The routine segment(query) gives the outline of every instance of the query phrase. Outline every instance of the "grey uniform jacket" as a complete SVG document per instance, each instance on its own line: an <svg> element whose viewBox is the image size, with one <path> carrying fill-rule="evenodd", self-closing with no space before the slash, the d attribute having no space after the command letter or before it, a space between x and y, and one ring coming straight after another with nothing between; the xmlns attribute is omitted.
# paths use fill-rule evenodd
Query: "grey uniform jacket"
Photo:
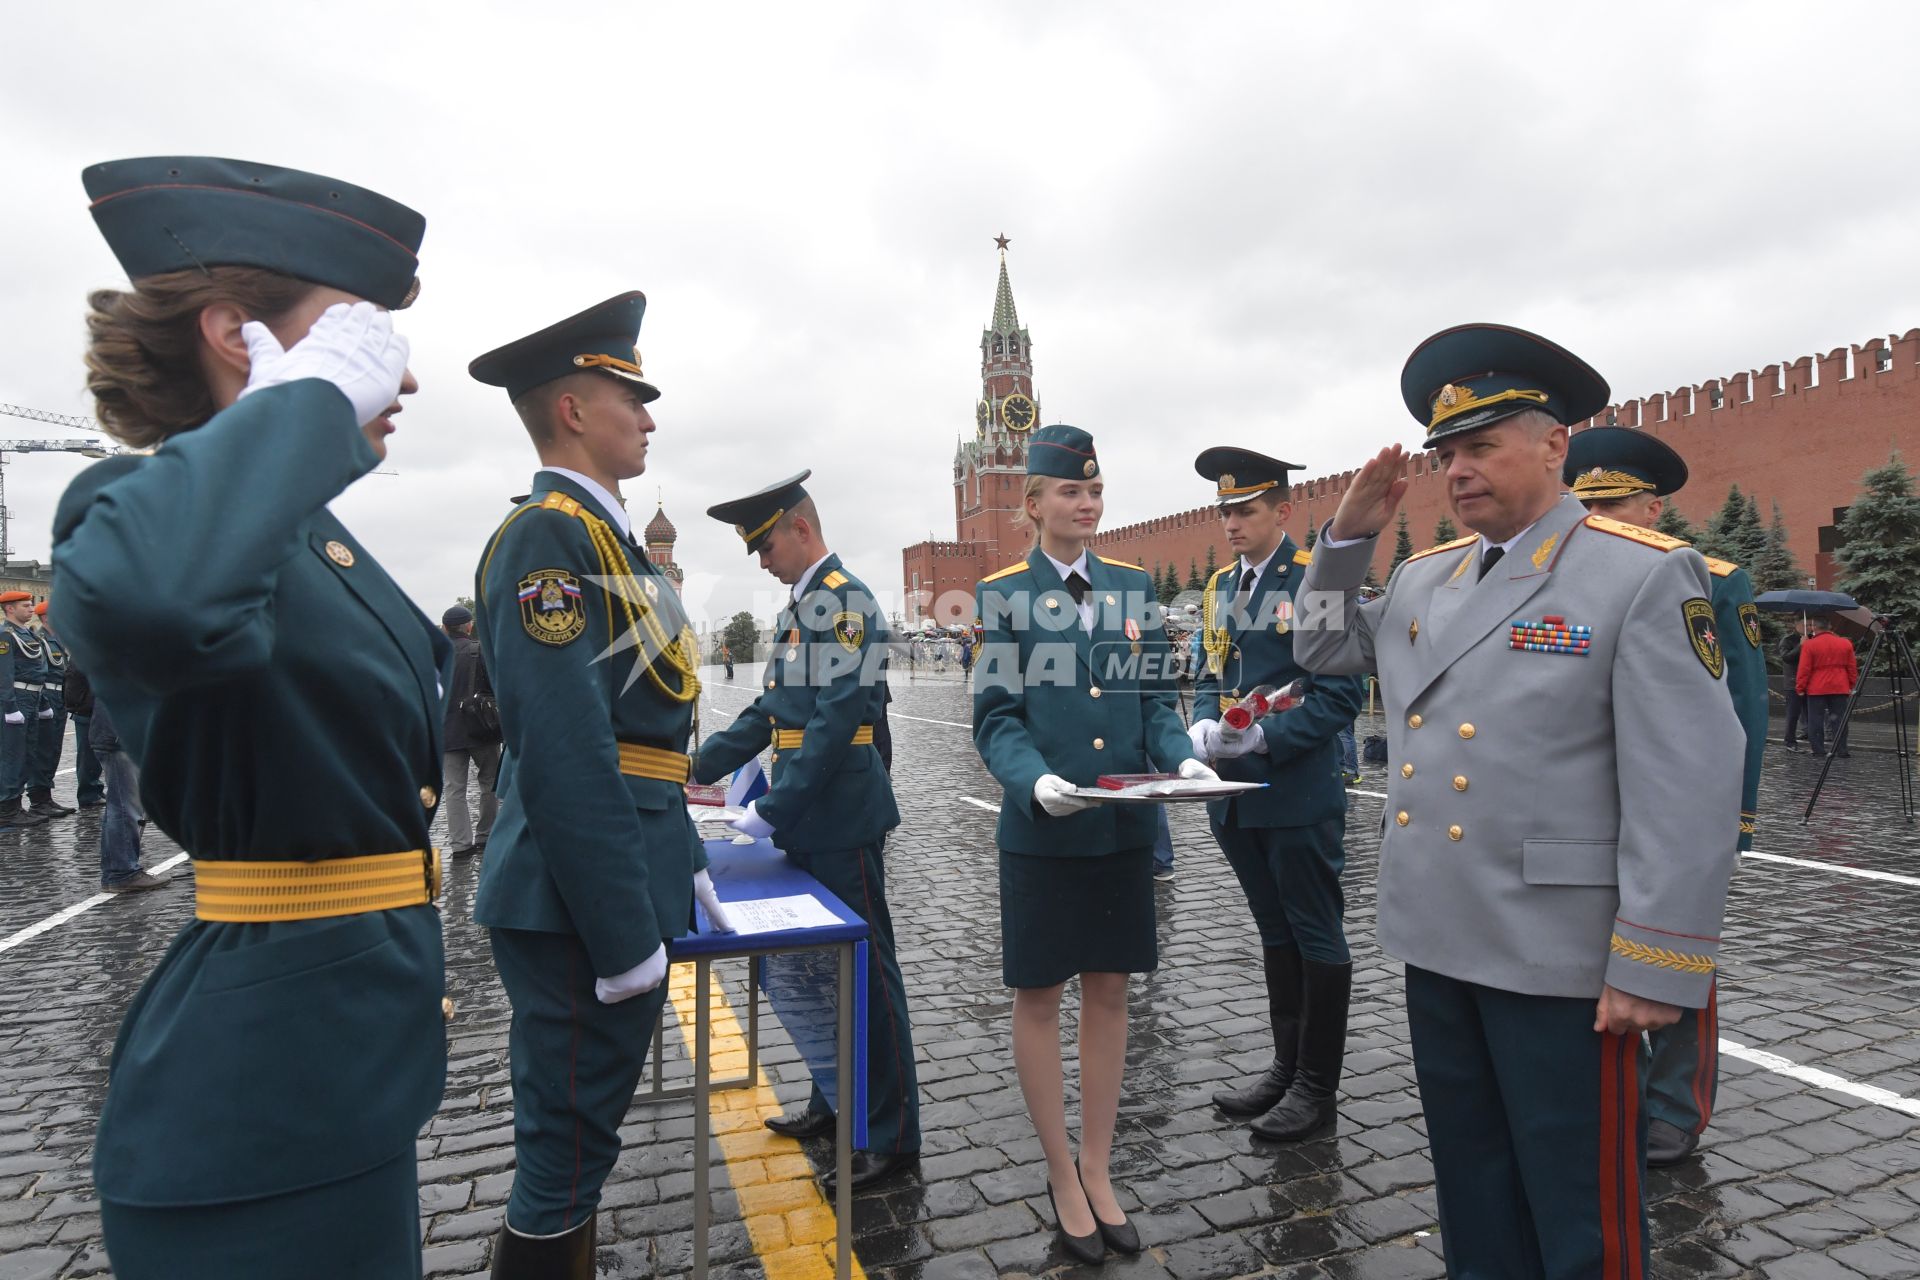
<svg viewBox="0 0 1920 1280"><path fill-rule="evenodd" d="M1378 671L1389 731L1388 802L1380 855L1378 925L1382 948L1409 964L1465 981L1527 994L1597 998L1603 985L1678 1006L1704 1007L1718 956L1727 882L1736 856L1743 739L1712 628L1710 573L1702 557L1674 539L1587 515L1578 500L1566 495L1480 580L1478 547L1471 537L1412 557L1395 570L1382 597L1362 605L1356 596L1375 543L1316 547L1296 613L1295 653L1310 671Z"/></svg>

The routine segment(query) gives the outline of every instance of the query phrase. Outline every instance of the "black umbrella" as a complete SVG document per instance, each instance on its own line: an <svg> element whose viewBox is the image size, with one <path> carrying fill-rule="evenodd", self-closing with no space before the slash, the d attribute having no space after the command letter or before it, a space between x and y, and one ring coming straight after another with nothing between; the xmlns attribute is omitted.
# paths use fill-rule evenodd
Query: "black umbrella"
<svg viewBox="0 0 1920 1280"><path fill-rule="evenodd" d="M1830 613L1859 608L1858 603L1852 596L1840 592L1805 589L1787 589L1766 592L1754 597L1755 606L1763 612L1786 613Z"/></svg>

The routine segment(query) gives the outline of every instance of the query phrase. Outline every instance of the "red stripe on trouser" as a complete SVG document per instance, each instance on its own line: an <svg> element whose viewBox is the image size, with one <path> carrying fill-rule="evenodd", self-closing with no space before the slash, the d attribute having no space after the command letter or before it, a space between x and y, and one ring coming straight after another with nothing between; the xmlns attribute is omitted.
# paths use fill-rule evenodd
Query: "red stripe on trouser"
<svg viewBox="0 0 1920 1280"><path fill-rule="evenodd" d="M577 1008L574 975L575 955L569 950L567 981L570 1023L572 1031L569 1068L569 1107L574 1119L575 1164L564 1228L569 1231L574 1225L573 1216L577 1203L578 1182L581 1170L582 1126L577 1100L577 1059L580 1036L580 1025Z"/></svg>
<svg viewBox="0 0 1920 1280"><path fill-rule="evenodd" d="M1623 1112L1621 1139L1623 1185L1621 1207L1624 1230L1625 1268L1623 1275L1627 1280L1642 1280L1642 1230L1644 1226L1640 1180L1640 1158L1639 1123L1640 1088L1639 1079L1641 1036L1620 1037L1621 1069L1620 1089Z"/></svg>
<svg viewBox="0 0 1920 1280"><path fill-rule="evenodd" d="M886 1010L900 1098L895 1150L904 1139L906 1115L906 1092L905 1073L901 1066L899 1050L900 1040L898 1029L894 1024L891 993L885 990L886 982L885 965L876 962L870 966L881 978L882 1000ZM871 892L866 874L864 849L857 854L862 882L863 907L866 921L870 924L874 918ZM877 956L874 942L870 937L869 948Z"/></svg>
<svg viewBox="0 0 1920 1280"><path fill-rule="evenodd" d="M1621 1275L1620 1243L1623 1233L1620 1228L1619 1060L1623 1037L1604 1033L1600 1037L1600 1049L1598 1209L1603 1253L1603 1276L1610 1280Z"/></svg>
<svg viewBox="0 0 1920 1280"><path fill-rule="evenodd" d="M1711 1119L1715 1081L1717 1076L1717 978L1710 983L1708 1005L1695 1015L1698 1039L1694 1079L1692 1085L1698 1120L1692 1131L1696 1136L1703 1133Z"/></svg>

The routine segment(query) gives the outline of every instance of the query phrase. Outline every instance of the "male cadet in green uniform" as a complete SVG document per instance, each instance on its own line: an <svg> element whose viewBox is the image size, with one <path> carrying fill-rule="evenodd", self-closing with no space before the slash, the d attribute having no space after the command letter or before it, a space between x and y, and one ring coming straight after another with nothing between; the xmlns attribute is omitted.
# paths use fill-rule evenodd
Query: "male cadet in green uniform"
<svg viewBox="0 0 1920 1280"><path fill-rule="evenodd" d="M36 812L51 817L70 815L77 810L59 803L51 793L63 751L68 718L64 703L64 688L67 657L65 649L46 622L47 600L35 605L36 631L44 643L46 670L43 686L43 703L35 723L35 733L29 750L25 784L27 797Z"/></svg>
<svg viewBox="0 0 1920 1280"><path fill-rule="evenodd" d="M477 631L497 695L506 747L498 782L501 804L475 899L474 919L489 928L494 958L512 1007L510 1041L517 1169L492 1267L497 1280L584 1280L594 1275L595 1210L620 1148L619 1136L666 994L666 941L688 931L693 897L713 905L701 850L685 806L689 740L698 691L695 642L675 593L634 542L618 485L644 471L656 389L643 380L636 342L646 298L632 291L475 359L469 371L478 381L505 388L541 459L530 493L489 541L476 578Z"/></svg>
<svg viewBox="0 0 1920 1280"><path fill-rule="evenodd" d="M761 692L728 728L705 739L693 768L696 782L716 782L772 745L771 787L734 825L747 834L766 837L858 914L871 928L868 950L867 1149L852 1154L852 1186L866 1187L915 1162L921 1145L914 1052L901 971L885 892L884 841L900 820L889 778L874 744L874 729L884 715L886 624L871 593L825 545L816 505L803 486L810 470L756 493L708 508L708 515L732 526L764 568L792 591L779 617ZM766 1121L773 1131L800 1138L827 1132L834 1123L829 1101L816 1085L804 1111Z"/></svg>
<svg viewBox="0 0 1920 1280"><path fill-rule="evenodd" d="M33 616L33 595L23 591L0 592L0 642L7 650L0 660L6 678L0 692L0 828L15 830L45 822L51 814L25 811L21 802L41 711L46 667L44 642L27 624Z"/></svg>
<svg viewBox="0 0 1920 1280"><path fill-rule="evenodd" d="M1650 1033L1648 1164L1659 1168L1679 1163L1692 1154L1710 1120L1717 1091L1717 980L1703 1009L1687 1009L1677 1023ZM1663 499L1683 487L1689 474L1683 458L1666 443L1643 431L1618 427L1591 427L1572 436L1564 473L1573 494L1593 513L1651 530L1663 508ZM1713 578L1714 627L1726 659L1727 685L1746 736L1739 850L1751 848L1768 720L1768 689L1759 618L1748 573L1732 562L1705 557Z"/></svg>
<svg viewBox="0 0 1920 1280"><path fill-rule="evenodd" d="M1259 933L1275 1049L1267 1070L1247 1088L1215 1093L1215 1104L1231 1115L1254 1117L1252 1131L1265 1139L1302 1140L1332 1121L1344 1050L1353 965L1343 929L1345 785L1336 735L1354 720L1363 697L1359 676L1309 677L1295 659L1291 606L1310 558L1283 531L1292 510L1285 478L1292 465L1245 449L1218 447L1201 452L1194 464L1200 475L1215 482L1223 527L1237 560L1220 569L1207 585L1202 615L1204 663L1196 681L1191 734L1195 753L1229 781L1268 783L1267 790L1208 804L1212 830L1241 884ZM1312 686L1301 705L1262 720L1238 739L1223 740L1219 716L1258 685L1280 687L1305 676Z"/></svg>
<svg viewBox="0 0 1920 1280"><path fill-rule="evenodd" d="M1741 728L1725 687L1704 559L1669 539L1587 513L1562 485L1569 425L1606 406L1607 384L1579 358L1530 332L1477 324L1440 333L1417 347L1401 376L1404 402L1425 428L1456 519L1474 534L1403 561L1378 599L1362 604L1357 589L1410 484L1404 448L1385 448L1357 473L1316 544L1296 610L1295 654L1311 671L1378 672L1389 729L1388 801L1379 861L1378 932L1383 949L1406 963L1406 1013L1437 1183L1441 1236L1450 1274L1465 1277L1641 1277L1649 1264L1641 1172L1645 1138L1640 1036L1708 1003L1738 832Z"/></svg>

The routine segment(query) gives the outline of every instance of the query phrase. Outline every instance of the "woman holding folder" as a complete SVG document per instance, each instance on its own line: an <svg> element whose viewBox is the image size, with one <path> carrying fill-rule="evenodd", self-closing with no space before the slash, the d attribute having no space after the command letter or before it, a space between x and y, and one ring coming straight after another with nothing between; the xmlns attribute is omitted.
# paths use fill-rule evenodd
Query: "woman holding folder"
<svg viewBox="0 0 1920 1280"><path fill-rule="evenodd" d="M975 590L983 641L975 671L974 733L977 750L1004 790L998 825L1004 982L1014 989L1013 1045L1022 1092L1048 1161L1049 1190L1065 1251L1079 1262L1098 1263L1108 1250L1139 1252L1140 1239L1116 1201L1108 1170L1126 1048L1128 974L1153 971L1157 963L1151 853L1156 825L1153 806L1098 804L1075 793L1106 775L1177 769L1183 778L1215 778L1193 755L1181 718L1153 583L1144 569L1094 555L1088 548L1103 511L1103 483L1090 434L1057 424L1037 430L1029 442L1024 506L1037 538L1026 560L986 577ZM1061 997L1068 979L1080 977L1081 1141L1076 1161L1067 1132L1059 1031Z"/></svg>

